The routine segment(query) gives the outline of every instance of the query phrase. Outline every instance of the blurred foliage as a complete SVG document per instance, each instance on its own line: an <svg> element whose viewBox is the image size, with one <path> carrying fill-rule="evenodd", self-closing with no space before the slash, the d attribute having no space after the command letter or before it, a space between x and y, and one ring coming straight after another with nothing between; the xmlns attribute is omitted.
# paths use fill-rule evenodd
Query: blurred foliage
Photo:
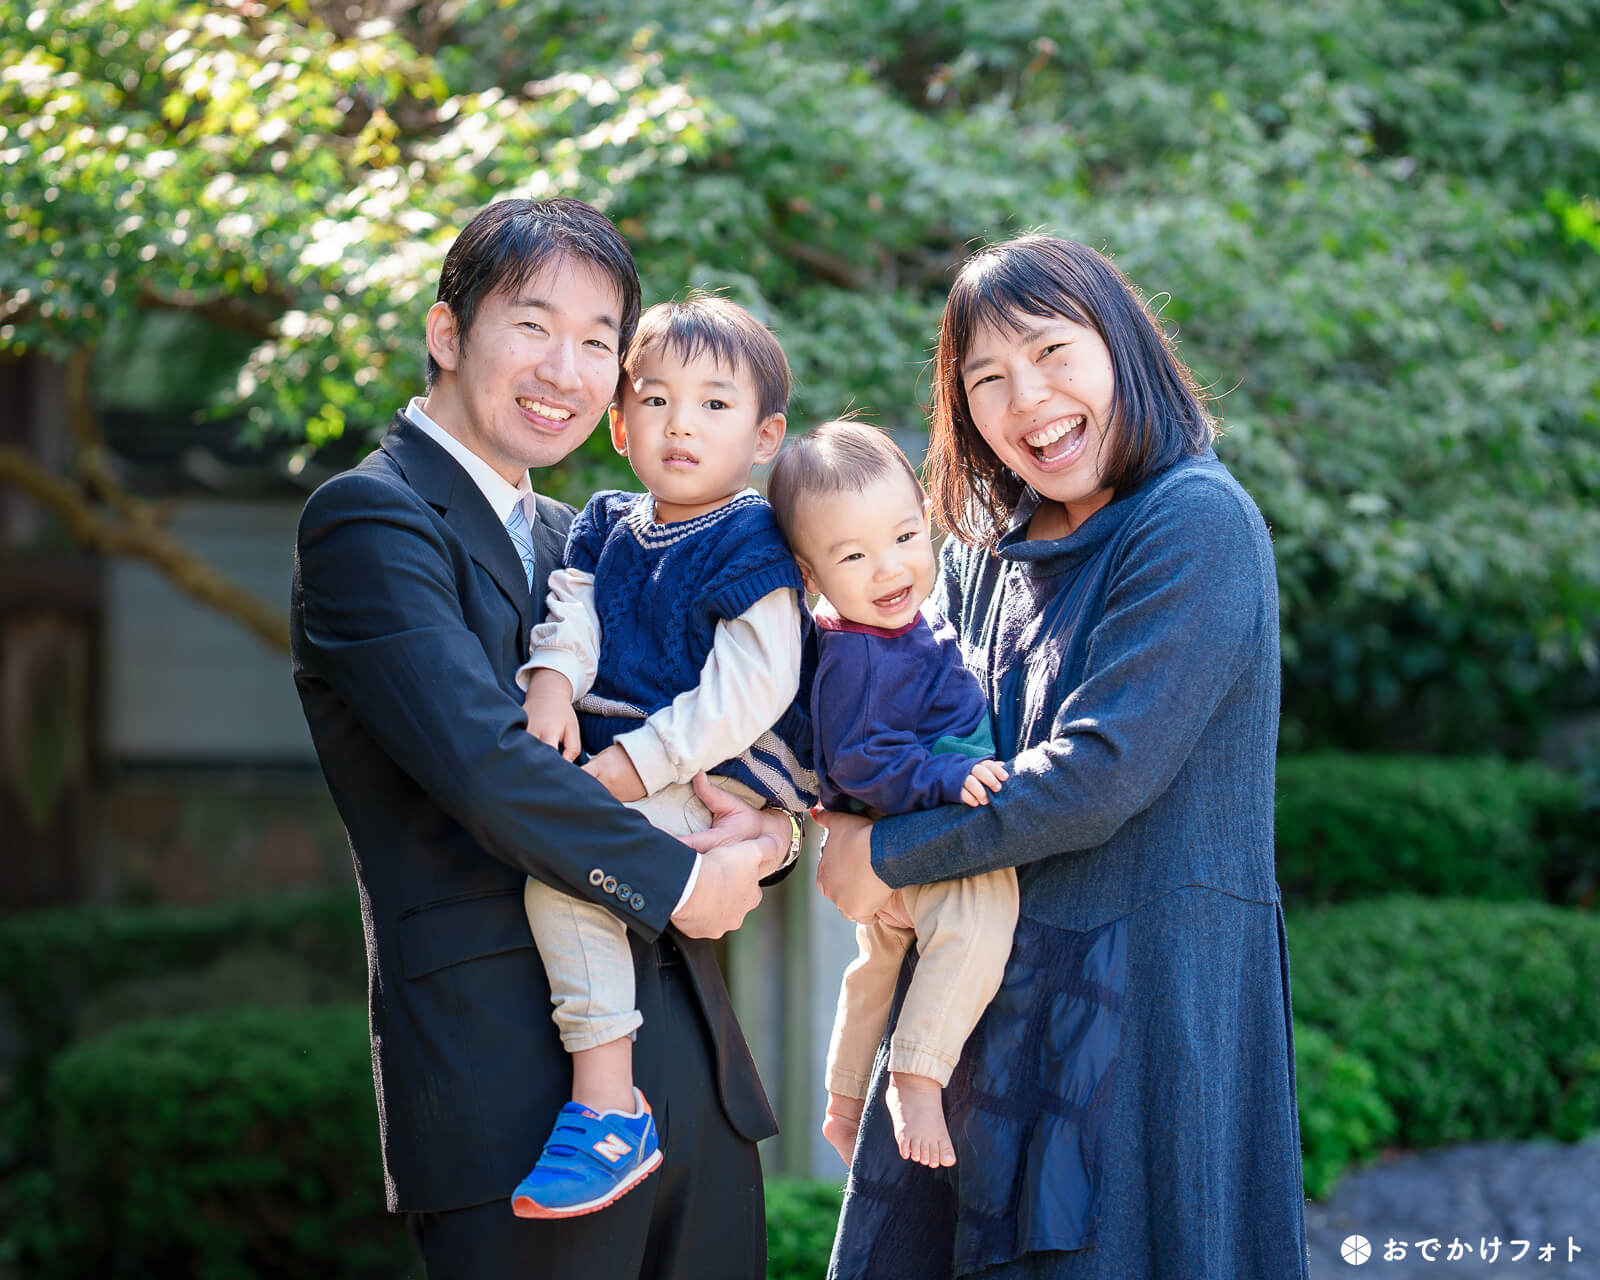
<svg viewBox="0 0 1600 1280"><path fill-rule="evenodd" d="M153 1015L359 1000L365 984L365 950L355 895L341 892L247 901L204 907L74 907L24 913L0 921L0 1031L19 1042L0 1110L0 1272L10 1263L21 1264L23 1274L42 1274L43 1260L65 1247L58 1195L45 1161L52 1139L46 1093L52 1061L75 1045ZM364 1057L368 1094L370 1104L370 1062Z"/></svg>
<svg viewBox="0 0 1600 1280"><path fill-rule="evenodd" d="M843 1188L839 1180L794 1178L770 1178L765 1182L765 1209L767 1236L767 1280L812 1280L826 1273L841 1206Z"/></svg>
<svg viewBox="0 0 1600 1280"><path fill-rule="evenodd" d="M1539 1136L1576 1140L1600 1129L1600 1007L1593 998L1593 975L1600 970L1600 920L1592 914L1544 905L1394 898L1293 913L1288 924L1296 1021L1320 1030L1373 1066L1381 1094L1397 1120L1396 1140L1405 1147L1431 1147L1455 1142Z"/></svg>
<svg viewBox="0 0 1600 1280"><path fill-rule="evenodd" d="M1513 765L1497 759L1366 756L1322 752L1278 759L1276 808L1277 876L1287 904L1322 905L1405 892L1430 897L1548 900L1560 904L1577 904L1592 896L1600 870L1600 810L1586 806L1580 779L1537 765Z"/></svg>
<svg viewBox="0 0 1600 1280"><path fill-rule="evenodd" d="M54 1158L25 1196L31 1211L17 1233L40 1280L94 1273L113 1277L173 1274L247 1278L260 1275L402 1276L414 1269L404 1234L384 1210L364 1011L355 1004L315 1008L246 1009L141 1021L71 1047L53 1061L48 1079ZM1296 1049L1307 1195L1324 1197L1347 1168L1376 1151L1393 1133L1396 1125L1371 1065L1318 1029L1296 1026ZM839 1180L770 1178L765 1185L769 1280L810 1280L825 1273L843 1194ZM95 1195L106 1184L119 1188L116 1196Z"/></svg>
<svg viewBox="0 0 1600 1280"><path fill-rule="evenodd" d="M252 1009L133 1024L70 1048L51 1065L49 1088L55 1193L74 1210L55 1224L47 1248L35 1250L41 1277L192 1275L228 1280L294 1275L388 1278L408 1275L415 1257L400 1223L383 1212L384 1190L365 1011L359 1004L287 1011Z"/></svg>
<svg viewBox="0 0 1600 1280"><path fill-rule="evenodd" d="M1347 1168L1371 1156L1394 1135L1397 1126L1394 1114L1384 1099L1371 1062L1339 1046L1321 1029L1295 1026L1295 1062L1304 1185L1307 1197L1319 1200L1329 1194Z"/></svg>
<svg viewBox="0 0 1600 1280"><path fill-rule="evenodd" d="M178 0L43 0L0 13L0 347L60 352L157 309L186 311L251 338L252 352L212 407L315 446L350 429L371 435L420 384L421 322L445 247L473 210L498 195L576 194L606 209L634 243L650 300L695 284L725 289L776 328L799 375L792 421L801 426L854 405L893 427L913 426L948 273L971 243L1039 226L1105 248L1158 303L1226 418L1220 453L1257 497L1276 533L1285 628L1287 743L1516 751L1563 700L1600 701L1600 189L1600 8L1591 0L1311 0L1288 7L1259 0L1070 0L736 3L732 0L467 0L194 4ZM620 466L597 436L551 483L569 497L616 476Z"/></svg>

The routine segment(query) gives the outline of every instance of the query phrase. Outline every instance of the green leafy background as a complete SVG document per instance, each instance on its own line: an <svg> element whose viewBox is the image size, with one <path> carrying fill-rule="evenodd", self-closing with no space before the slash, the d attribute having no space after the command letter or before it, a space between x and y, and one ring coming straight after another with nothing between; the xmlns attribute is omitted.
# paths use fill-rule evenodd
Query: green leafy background
<svg viewBox="0 0 1600 1280"><path fill-rule="evenodd" d="M98 348L102 403L179 403L309 451L350 432L370 437L420 384L421 322L444 250L473 210L498 195L575 194L604 208L634 243L650 300L699 284L726 290L776 328L797 371L796 426L854 407L895 429L920 430L929 350L950 271L971 244L1039 227L1105 248L1156 303L1225 420L1219 451L1259 501L1274 530L1284 604L1286 745L1521 752L1555 708L1600 703L1600 92L1600 7L1591 0L1220 0L1016 0L1012 3L808 0L776 4L473 0L439 4L181 3L177 0L46 0L0 12L0 346L12 352ZM550 483L569 497L622 474L598 436Z"/></svg>

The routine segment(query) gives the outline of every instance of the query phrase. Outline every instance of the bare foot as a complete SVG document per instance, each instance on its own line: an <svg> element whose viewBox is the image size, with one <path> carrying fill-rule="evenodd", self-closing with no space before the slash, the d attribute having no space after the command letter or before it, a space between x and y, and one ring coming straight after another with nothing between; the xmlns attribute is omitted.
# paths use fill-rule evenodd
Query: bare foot
<svg viewBox="0 0 1600 1280"><path fill-rule="evenodd" d="M863 1107L863 1100L829 1092L822 1132L825 1138L837 1151L847 1167L851 1165Z"/></svg>
<svg viewBox="0 0 1600 1280"><path fill-rule="evenodd" d="M957 1161L943 1111L941 1086L934 1080L925 1076L892 1071L886 1097L899 1150L902 1157L932 1168L953 1166Z"/></svg>

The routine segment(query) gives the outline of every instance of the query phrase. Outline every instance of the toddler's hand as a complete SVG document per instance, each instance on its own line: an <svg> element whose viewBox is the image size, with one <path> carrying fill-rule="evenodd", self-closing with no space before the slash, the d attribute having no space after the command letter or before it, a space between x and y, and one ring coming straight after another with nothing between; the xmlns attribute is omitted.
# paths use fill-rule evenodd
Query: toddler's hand
<svg viewBox="0 0 1600 1280"><path fill-rule="evenodd" d="M962 788L962 801L969 806L988 805L990 792L998 792L1010 775L998 760L987 759L976 762L964 782Z"/></svg>
<svg viewBox="0 0 1600 1280"><path fill-rule="evenodd" d="M645 786L625 749L615 743L592 756L581 768L602 783L616 800L626 803L643 799L647 793Z"/></svg>
<svg viewBox="0 0 1600 1280"><path fill-rule="evenodd" d="M532 673L524 702L528 733L558 750L567 760L575 760L580 750L580 734L577 718L571 701L572 687L567 677L552 669L540 668Z"/></svg>

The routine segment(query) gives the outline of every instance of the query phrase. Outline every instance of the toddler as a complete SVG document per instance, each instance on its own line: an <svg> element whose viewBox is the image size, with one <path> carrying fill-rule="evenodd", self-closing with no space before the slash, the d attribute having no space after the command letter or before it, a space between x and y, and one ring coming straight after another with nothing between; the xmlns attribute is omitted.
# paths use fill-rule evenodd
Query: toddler
<svg viewBox="0 0 1600 1280"><path fill-rule="evenodd" d="M811 699L822 806L894 814L950 803L986 804L1008 776L994 755L987 703L978 681L964 666L952 626L921 614L936 574L924 492L908 460L886 435L859 422L826 422L798 441L774 466L768 487L772 507L797 559L807 589L823 596L815 615L818 655ZM935 1168L956 1163L941 1095L970 1032L1000 984L1018 913L1017 875L1009 868L980 876L900 889L890 904L897 921L857 925L858 955L844 976L828 1057L826 1136L849 1165L871 1072L905 952L915 939L920 957L891 1038L887 1099L901 1156Z"/></svg>
<svg viewBox="0 0 1600 1280"><path fill-rule="evenodd" d="M787 744L810 739L801 686L802 580L766 503L748 484L753 465L770 461L782 444L791 373L774 336L743 308L716 296L697 294L646 310L623 362L621 395L611 411L610 436L648 492L598 492L572 523L562 568L550 577L547 617L531 634L531 657L521 672L528 731L575 760L581 750L590 754L583 768L665 832L681 835L710 826L710 815L689 784L704 769L714 784L752 803L803 811L813 800L816 779ZM611 913L530 878L524 891L528 920L550 981L556 1024L574 1065L574 1089L536 1166L513 1193L513 1210L522 1217L561 1218L603 1209L649 1174L663 1159L649 1106L633 1084L632 1037L641 1024L625 927Z"/></svg>

